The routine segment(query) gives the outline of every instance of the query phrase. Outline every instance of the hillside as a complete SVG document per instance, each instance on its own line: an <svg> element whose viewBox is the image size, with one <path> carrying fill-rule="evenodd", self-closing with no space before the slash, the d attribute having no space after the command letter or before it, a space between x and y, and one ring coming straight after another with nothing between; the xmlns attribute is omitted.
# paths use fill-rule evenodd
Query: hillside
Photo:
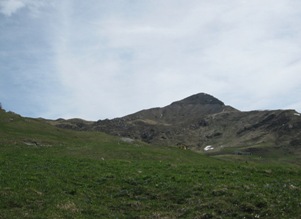
<svg viewBox="0 0 301 219"><path fill-rule="evenodd" d="M273 162L263 163L255 160L241 161L225 161L213 158L188 150L184 150L174 147L150 145L137 140L131 141L127 138L111 136L101 132L89 131L77 131L58 128L47 123L42 119L26 118L0 109L0 218L205 218L299 218L301 206L301 170L300 166L284 163Z"/></svg>
<svg viewBox="0 0 301 219"><path fill-rule="evenodd" d="M301 155L301 117L299 113L293 110L268 110L243 112L225 104L216 98L208 94L200 93L172 103L164 107L145 110L120 118L109 120L100 120L96 122L88 122L80 120L64 120L52 121L52 124L64 128L78 130L94 130L103 132L117 136L121 136L143 141L152 144L188 148L200 152L209 153L212 155L231 155L235 153L244 154L251 154L259 156L274 156L275 158L290 157L297 162Z"/></svg>

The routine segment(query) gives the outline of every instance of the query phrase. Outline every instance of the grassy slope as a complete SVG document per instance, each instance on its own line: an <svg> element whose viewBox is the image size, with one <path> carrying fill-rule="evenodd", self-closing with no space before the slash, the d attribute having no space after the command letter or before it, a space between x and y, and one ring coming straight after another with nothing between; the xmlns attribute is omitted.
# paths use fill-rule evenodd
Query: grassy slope
<svg viewBox="0 0 301 219"><path fill-rule="evenodd" d="M46 125L42 121L22 118L16 115L0 112L0 218L245 218L298 218L301 213L301 167L287 164L264 164L224 161L218 160L188 151L177 149L151 146L138 142L130 144L122 142L117 138L100 133L86 132L77 132L62 130Z"/></svg>

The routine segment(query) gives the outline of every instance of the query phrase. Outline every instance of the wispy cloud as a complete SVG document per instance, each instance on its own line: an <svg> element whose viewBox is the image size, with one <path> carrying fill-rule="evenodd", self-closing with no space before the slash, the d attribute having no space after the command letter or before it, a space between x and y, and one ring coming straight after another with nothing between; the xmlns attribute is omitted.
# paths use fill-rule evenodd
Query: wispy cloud
<svg viewBox="0 0 301 219"><path fill-rule="evenodd" d="M1 0L0 3L0 11L3 15L8 16L10 16L19 11L19 10L23 8L27 8L32 11L32 15L36 15L36 13L38 13L40 7L44 6L47 1L45 0Z"/></svg>
<svg viewBox="0 0 301 219"><path fill-rule="evenodd" d="M39 59L35 66L44 72L45 78L51 76L52 85L57 89L49 89L43 96L50 97L45 101L41 101L46 108L37 112L43 117L80 117L92 119L121 116L145 108L166 105L173 101L198 92L208 92L218 97L226 103L243 110L270 108L284 108L295 106L301 112L301 101L296 94L300 94L301 78L299 71L301 67L300 53L301 35L301 2L296 0L256 0L252 1L230 0L203 1L195 0L184 1L178 0L167 0L163 2L145 1L101 1L91 0L87 1L71 0L44 2L40 4L33 0L6 1L6 8L1 4L1 12L10 19L3 22L9 37L18 32L21 36L10 42L10 46L17 42L22 47L29 44L21 38L29 31L23 28L21 32L15 29L17 19L13 16L22 8L27 8L40 19L26 18L22 21L18 20L19 25L27 24L35 41L41 41L42 44L31 44L30 49L41 51L33 57L40 58L48 54L47 59ZM0 45L4 45L5 39L0 37ZM22 66L29 73L34 69ZM8 11L9 2L15 2ZM19 50L16 46L9 54ZM15 22L11 27L6 22ZM17 66L22 64L19 59Z"/></svg>
<svg viewBox="0 0 301 219"><path fill-rule="evenodd" d="M18 10L24 7L25 7L25 2L21 0L4 0L0 2L0 11L5 15L9 16L16 12Z"/></svg>

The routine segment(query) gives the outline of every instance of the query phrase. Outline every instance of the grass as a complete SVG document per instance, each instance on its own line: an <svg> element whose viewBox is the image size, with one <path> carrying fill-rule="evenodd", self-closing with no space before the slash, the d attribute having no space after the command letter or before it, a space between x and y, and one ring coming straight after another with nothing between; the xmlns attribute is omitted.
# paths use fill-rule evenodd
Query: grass
<svg viewBox="0 0 301 219"><path fill-rule="evenodd" d="M0 120L0 218L180 218L299 218L301 214L301 170L300 166L275 162L271 163L262 163L239 161L228 161L220 160L192 152L175 148L152 146L140 142L128 143L123 142L118 138L95 132L78 132L62 130L45 124L41 121L23 118L16 115L1 112Z"/></svg>

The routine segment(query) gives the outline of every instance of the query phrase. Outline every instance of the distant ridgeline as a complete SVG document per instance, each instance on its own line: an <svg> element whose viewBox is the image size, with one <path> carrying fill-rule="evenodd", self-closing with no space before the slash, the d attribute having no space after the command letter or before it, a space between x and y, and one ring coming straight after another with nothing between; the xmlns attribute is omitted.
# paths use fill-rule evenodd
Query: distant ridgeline
<svg viewBox="0 0 301 219"><path fill-rule="evenodd" d="M62 120L62 119L50 122L58 127L77 130L94 130L100 131L114 135L143 141L152 144L173 146L200 151L207 153L219 153L223 151L232 151L233 154L239 150L241 155L269 153L270 149L276 150L285 154L290 154L301 153L301 118L299 113L294 110L270 110L243 112L225 104L216 98L208 94L203 93L199 93L161 108L159 107L141 111L123 117L110 120L100 120L96 122L88 122L80 119Z"/></svg>

